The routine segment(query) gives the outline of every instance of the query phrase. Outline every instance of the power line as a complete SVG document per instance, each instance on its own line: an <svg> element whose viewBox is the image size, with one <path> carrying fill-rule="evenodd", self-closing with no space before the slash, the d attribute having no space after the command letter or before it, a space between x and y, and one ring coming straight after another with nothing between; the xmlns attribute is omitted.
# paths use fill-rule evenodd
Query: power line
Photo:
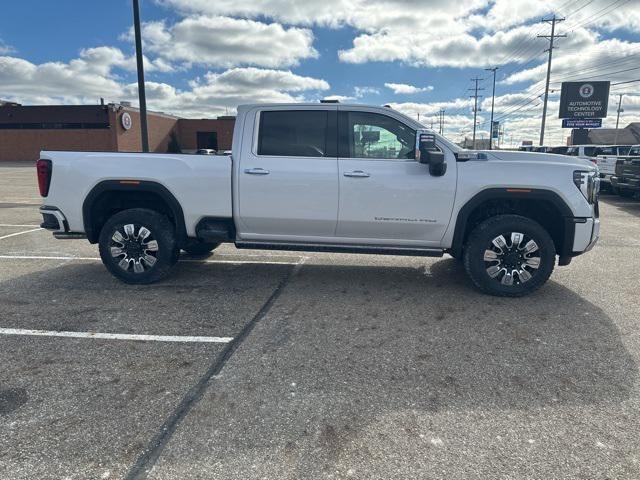
<svg viewBox="0 0 640 480"><path fill-rule="evenodd" d="M471 148L475 149L476 145L476 139L477 117L477 112L478 110L477 105L478 95L478 91L485 89L483 88L478 88L478 82L483 79L477 77L470 79L475 82L475 89L468 89L471 90L475 90L474 95L469 97L474 99L474 107L473 111L474 115L473 124L473 138L472 143L473 147Z"/></svg>
<svg viewBox="0 0 640 480"><path fill-rule="evenodd" d="M540 38L549 38L549 47L547 50L549 54L548 60L545 91L540 136L540 146L542 146L544 141L544 132L545 128L547 107L551 68L552 58L552 54L554 47L554 38L566 37L566 34L558 35L555 34L555 26L557 22L561 22L565 20L564 18L558 18L554 15L551 19L543 19L542 21L546 23L551 23L551 33L549 36L543 35L539 35Z"/></svg>

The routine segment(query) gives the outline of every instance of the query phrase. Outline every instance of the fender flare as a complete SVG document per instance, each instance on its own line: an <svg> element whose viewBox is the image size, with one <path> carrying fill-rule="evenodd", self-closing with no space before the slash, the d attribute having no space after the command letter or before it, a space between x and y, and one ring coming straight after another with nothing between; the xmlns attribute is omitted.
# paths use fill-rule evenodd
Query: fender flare
<svg viewBox="0 0 640 480"><path fill-rule="evenodd" d="M480 191L465 203L463 207L459 210L456 220L451 250L454 255L461 255L465 236L467 232L467 222L472 212L481 204L489 200L510 200L514 199L543 200L548 201L557 208L564 219L564 239L563 244L557 253L562 257L571 254L575 232L575 225L573 221L574 216L572 210L562 198L556 193L552 191L544 189L533 189L518 187L504 187L500 188L490 188Z"/></svg>
<svg viewBox="0 0 640 480"><path fill-rule="evenodd" d="M116 191L117 192L149 192L159 195L166 203L169 207L175 220L176 233L179 245L183 245L187 238L186 227L182 207L173 194L164 186L156 182L139 180L121 179L119 180L108 180L102 181L95 185L85 198L82 208L84 229L88 240L92 243L96 243L100 232L93 231L92 224L91 211L95 202L103 193Z"/></svg>

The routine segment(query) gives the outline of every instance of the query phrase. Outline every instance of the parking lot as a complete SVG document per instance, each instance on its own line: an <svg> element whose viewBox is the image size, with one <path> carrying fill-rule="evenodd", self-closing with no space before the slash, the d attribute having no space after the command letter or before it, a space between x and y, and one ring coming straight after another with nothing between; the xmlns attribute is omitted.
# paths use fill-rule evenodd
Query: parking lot
<svg viewBox="0 0 640 480"><path fill-rule="evenodd" d="M637 370L640 357L640 201L605 195L601 199L602 238L593 251L556 270L547 286L521 300L486 297L472 289L459 264L454 259L245 251L225 244L206 259L184 257L171 278L151 286L126 286L110 276L99 261L96 247L80 240L59 241L41 229L34 166L1 165L0 174L0 479L224 478L235 479L362 478L640 478L640 387Z"/></svg>

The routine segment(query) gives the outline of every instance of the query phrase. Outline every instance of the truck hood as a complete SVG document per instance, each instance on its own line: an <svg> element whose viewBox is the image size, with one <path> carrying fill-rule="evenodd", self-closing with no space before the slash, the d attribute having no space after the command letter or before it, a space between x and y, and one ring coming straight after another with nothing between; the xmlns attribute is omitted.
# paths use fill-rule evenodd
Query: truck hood
<svg viewBox="0 0 640 480"><path fill-rule="evenodd" d="M515 162L530 162L544 164L561 164L579 169L588 170L593 170L597 169L596 165L588 160L577 157L555 154L532 152L510 151L483 150L477 153L485 153L489 160L493 160Z"/></svg>

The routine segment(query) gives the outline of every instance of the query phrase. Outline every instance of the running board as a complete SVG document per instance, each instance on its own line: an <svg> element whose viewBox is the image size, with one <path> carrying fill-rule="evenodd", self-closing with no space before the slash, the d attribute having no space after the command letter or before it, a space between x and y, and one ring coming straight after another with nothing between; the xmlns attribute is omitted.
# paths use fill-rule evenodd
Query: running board
<svg viewBox="0 0 640 480"><path fill-rule="evenodd" d="M337 253L370 254L393 255L416 256L442 257L444 253L443 249L406 247L390 247L374 245L367 245L363 246L353 245L327 244L301 244L282 242L284 243L248 242L240 242L236 241L235 246L240 249L273 250L301 251L308 252L330 252Z"/></svg>

